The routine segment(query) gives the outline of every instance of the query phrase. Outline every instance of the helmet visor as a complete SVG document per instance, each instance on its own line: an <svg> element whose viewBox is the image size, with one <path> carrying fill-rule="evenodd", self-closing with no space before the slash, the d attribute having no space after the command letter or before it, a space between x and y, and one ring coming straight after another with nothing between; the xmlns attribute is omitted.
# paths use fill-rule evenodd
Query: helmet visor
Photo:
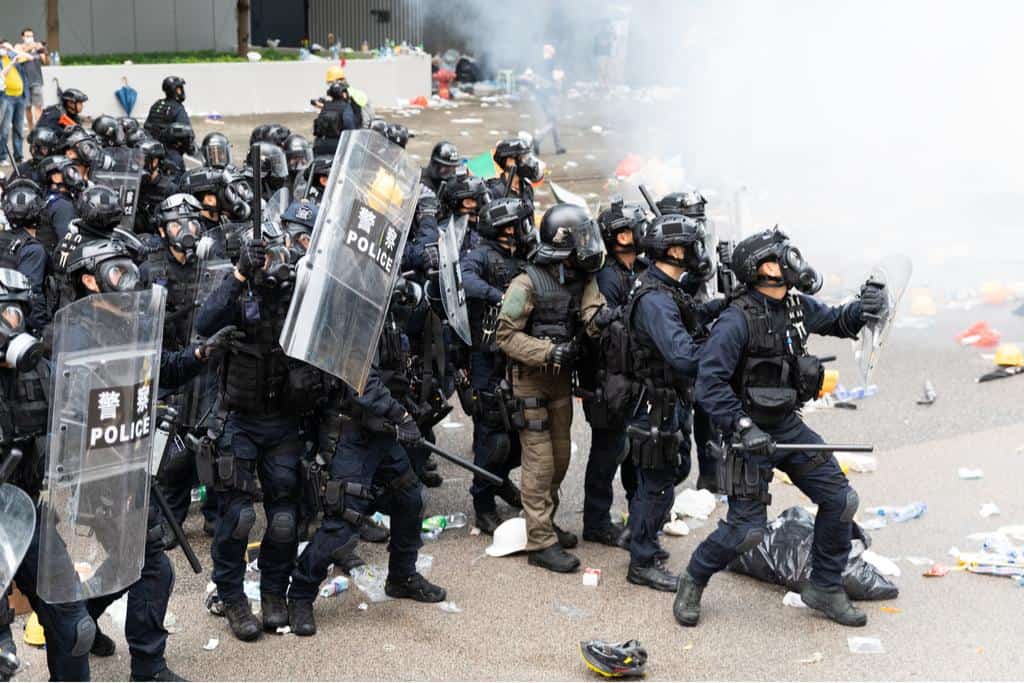
<svg viewBox="0 0 1024 683"><path fill-rule="evenodd" d="M603 266L606 253L606 247L600 233L600 229L595 221L589 220L574 227L572 233L575 259L580 267L591 272L598 270Z"/></svg>

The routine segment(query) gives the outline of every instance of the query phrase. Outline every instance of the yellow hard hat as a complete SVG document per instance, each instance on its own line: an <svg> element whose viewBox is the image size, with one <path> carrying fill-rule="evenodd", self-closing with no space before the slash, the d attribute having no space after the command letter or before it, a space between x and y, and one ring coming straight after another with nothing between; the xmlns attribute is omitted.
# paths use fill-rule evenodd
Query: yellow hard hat
<svg viewBox="0 0 1024 683"><path fill-rule="evenodd" d="M29 645L38 647L42 647L46 644L44 632L36 613L33 611L26 623L24 631L24 642Z"/></svg>
<svg viewBox="0 0 1024 683"><path fill-rule="evenodd" d="M325 82L328 84L337 80L344 80L346 77L344 69L339 65L332 65L327 69Z"/></svg>
<svg viewBox="0 0 1024 683"><path fill-rule="evenodd" d="M1024 354L1018 346L1013 344L1003 344L996 349L995 360L996 365L1004 367L1024 367Z"/></svg>
<svg viewBox="0 0 1024 683"><path fill-rule="evenodd" d="M833 392L838 384L839 378L839 370L826 369L824 375L823 384L818 397L822 397Z"/></svg>

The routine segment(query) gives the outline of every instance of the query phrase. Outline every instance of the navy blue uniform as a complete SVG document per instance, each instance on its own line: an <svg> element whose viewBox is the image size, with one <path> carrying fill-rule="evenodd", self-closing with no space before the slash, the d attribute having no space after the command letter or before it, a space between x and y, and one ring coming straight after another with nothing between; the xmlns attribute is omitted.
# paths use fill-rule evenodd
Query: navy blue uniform
<svg viewBox="0 0 1024 683"><path fill-rule="evenodd" d="M684 410L676 388L684 386L697 376L699 348L683 320L679 305L673 297L673 290L682 292L681 284L668 276L653 265L643 276L643 280L659 286L642 295L631 306L630 335L637 349L645 349L664 364L671 379L654 383L660 390L668 390L657 420L650 412L654 397L649 396L641 405L641 414L633 421L634 425L644 430L654 427L660 430L663 439L684 430ZM650 565L659 549L657 535L665 521L674 501L674 486L689 476L690 462L688 443L679 443L678 462L673 465L663 462L658 467L641 466L638 453L632 454L637 466L638 487L631 505L629 523L631 564Z"/></svg>
<svg viewBox="0 0 1024 683"><path fill-rule="evenodd" d="M376 508L391 515L389 550L389 581L414 575L417 556L422 543L420 534L422 521L422 487L405 451L392 435L366 428L367 421L394 425L401 421L407 411L390 393L375 367L370 374L363 394L357 395L338 381L330 406L342 405L342 412L354 419L342 421L336 447L330 457L328 490L335 493L324 501L324 520L295 564L288 596L289 600L306 601L314 600L331 564L348 557L359 539L359 527Z"/></svg>
<svg viewBox="0 0 1024 683"><path fill-rule="evenodd" d="M771 480L773 468L786 472L796 486L818 506L812 550L812 582L824 588L842 587L841 577L851 546L851 523L857 504L857 497L833 456L823 457L811 448L805 451L756 458L754 462L766 482ZM748 322L742 311L734 305L721 315L702 351L695 396L716 425L730 438L738 415L748 413L734 388L750 338ZM690 560L688 572L700 584L706 584L712 575L724 568L737 556L756 546L762 540L767 519L766 504L760 500L749 500L730 496L727 517L696 550ZM805 329L810 333L839 337L854 337L861 329L859 300L842 307L830 307L800 293ZM823 442L820 436L804 424L796 410L770 424L758 422L758 426L779 443L803 443L811 445ZM770 325L776 330L787 330L788 318L784 303L754 291L746 295L757 304L763 304Z"/></svg>
<svg viewBox="0 0 1024 683"><path fill-rule="evenodd" d="M43 242L45 248L51 251L57 246L68 232L70 224L77 216L73 201L67 193L60 191L51 191L46 198L42 221L50 230L40 230L45 234L55 234L55 240L52 245L48 243L54 237L44 238L42 233L39 240Z"/></svg>
<svg viewBox="0 0 1024 683"><path fill-rule="evenodd" d="M0 264L8 264L4 267L12 267L27 278L31 286L32 298L27 319L27 326L30 332L40 333L47 325L51 318L45 295L45 285L49 262L45 247L35 238L30 235L27 230L15 228L11 230L7 239L0 238L0 242L5 253L0 253Z"/></svg>
<svg viewBox="0 0 1024 683"><path fill-rule="evenodd" d="M636 470L632 463L624 463L628 452L627 437L624 429L607 426L595 426L589 416L589 402L585 398L584 405L592 430L591 446L585 474L583 528L585 534L600 534L610 524L609 515L614 496L613 485L616 470L618 469L628 502L632 502L636 489ZM642 259L635 261L633 268L628 270L618 259L605 264L596 275L597 285L609 308L620 308L626 305L634 280L647 265Z"/></svg>

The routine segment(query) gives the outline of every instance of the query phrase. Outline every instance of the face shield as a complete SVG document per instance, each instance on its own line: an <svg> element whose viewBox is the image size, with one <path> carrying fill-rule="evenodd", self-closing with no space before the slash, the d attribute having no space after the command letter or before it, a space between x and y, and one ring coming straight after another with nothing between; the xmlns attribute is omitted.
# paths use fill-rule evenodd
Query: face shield
<svg viewBox="0 0 1024 683"><path fill-rule="evenodd" d="M606 254L606 248L598 226L595 221L589 220L581 224L574 226L572 230L572 237L574 248L573 255L578 266L583 270L589 272L595 272L603 266Z"/></svg>
<svg viewBox="0 0 1024 683"><path fill-rule="evenodd" d="M140 280L138 267L130 258L117 258L104 261L100 264L95 275L100 290L105 293L128 292L136 290Z"/></svg>
<svg viewBox="0 0 1024 683"><path fill-rule="evenodd" d="M265 265L258 275L257 284L264 287L284 289L290 287L294 279L294 265L292 253L284 244L268 245Z"/></svg>
<svg viewBox="0 0 1024 683"><path fill-rule="evenodd" d="M218 140L211 143L203 147L203 154L207 165L213 168L223 169L231 164L231 156L229 146Z"/></svg>
<svg viewBox="0 0 1024 683"><path fill-rule="evenodd" d="M68 165L61 172L62 179L58 182L70 191L75 193L83 191L88 186L84 177L77 166L73 165Z"/></svg>

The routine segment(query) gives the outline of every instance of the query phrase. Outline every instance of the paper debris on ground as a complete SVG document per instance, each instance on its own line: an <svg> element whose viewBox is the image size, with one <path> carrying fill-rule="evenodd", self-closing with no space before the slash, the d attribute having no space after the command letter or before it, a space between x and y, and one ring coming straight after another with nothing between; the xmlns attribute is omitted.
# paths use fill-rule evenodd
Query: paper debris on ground
<svg viewBox="0 0 1024 683"><path fill-rule="evenodd" d="M848 643L849 651L856 654L883 654L885 650L879 638L873 637L848 636Z"/></svg>
<svg viewBox="0 0 1024 683"><path fill-rule="evenodd" d="M784 595L783 602L783 606L798 608L806 608L806 606L802 599L801 595L793 591L789 591Z"/></svg>
<svg viewBox="0 0 1024 683"><path fill-rule="evenodd" d="M984 475L983 470L964 467L960 467L958 470L958 478L965 480L974 480L983 478Z"/></svg>
<svg viewBox="0 0 1024 683"><path fill-rule="evenodd" d="M998 506L994 503L984 503L986 504L981 505L979 512L981 517L986 518L1000 514L1000 510Z"/></svg>
<svg viewBox="0 0 1024 683"><path fill-rule="evenodd" d="M685 489L677 494L672 510L677 517L691 517L706 521L714 510L717 503L714 494L705 489Z"/></svg>
<svg viewBox="0 0 1024 683"><path fill-rule="evenodd" d="M686 523L681 519L676 519L663 525L663 532L668 535L673 536L685 536L689 534L690 530Z"/></svg>
<svg viewBox="0 0 1024 683"><path fill-rule="evenodd" d="M797 660L797 663L806 664L812 664L821 662L824 658L822 653L819 651L817 651L808 657L801 659Z"/></svg>
<svg viewBox="0 0 1024 683"><path fill-rule="evenodd" d="M219 640L216 638L210 638L204 646L203 644L203 649L207 651L212 651L216 649L219 644Z"/></svg>

